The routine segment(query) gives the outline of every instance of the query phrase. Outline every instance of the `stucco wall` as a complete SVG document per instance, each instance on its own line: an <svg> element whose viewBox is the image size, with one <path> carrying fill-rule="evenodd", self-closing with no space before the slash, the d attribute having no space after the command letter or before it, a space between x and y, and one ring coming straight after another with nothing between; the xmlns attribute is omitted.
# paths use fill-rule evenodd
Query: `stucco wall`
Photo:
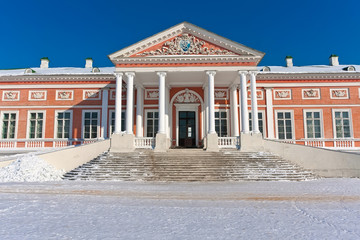
<svg viewBox="0 0 360 240"><path fill-rule="evenodd" d="M274 141L268 140L264 140L264 149L271 152L279 155L285 159L293 162L303 167L312 171L316 174L322 177L360 177L360 154L352 153L348 153L325 149L293 144L282 143Z"/></svg>
<svg viewBox="0 0 360 240"><path fill-rule="evenodd" d="M56 168L59 169L65 170L66 172L71 170L91 160L99 155L103 152L108 151L110 147L110 139L102 141L93 143L71 148L66 149L52 152L38 155L38 157L44 160Z"/></svg>

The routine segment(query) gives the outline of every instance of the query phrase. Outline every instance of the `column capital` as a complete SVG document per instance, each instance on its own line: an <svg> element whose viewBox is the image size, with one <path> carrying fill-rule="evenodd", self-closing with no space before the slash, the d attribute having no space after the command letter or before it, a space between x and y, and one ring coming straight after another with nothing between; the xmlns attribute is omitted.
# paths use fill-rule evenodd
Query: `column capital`
<svg viewBox="0 0 360 240"><path fill-rule="evenodd" d="M163 77L165 77L167 74L167 72L156 72L158 76Z"/></svg>
<svg viewBox="0 0 360 240"><path fill-rule="evenodd" d="M249 71L249 74L252 75L256 76L259 72L257 71Z"/></svg>
<svg viewBox="0 0 360 240"><path fill-rule="evenodd" d="M140 83L135 83L135 88L137 89L142 88L140 89L144 89L143 85Z"/></svg>
<svg viewBox="0 0 360 240"><path fill-rule="evenodd" d="M134 77L135 76L135 72L125 72L125 74L127 77L131 77L129 76Z"/></svg>
<svg viewBox="0 0 360 240"><path fill-rule="evenodd" d="M238 74L241 75L245 75L245 77L248 73L248 71L238 71Z"/></svg>
<svg viewBox="0 0 360 240"><path fill-rule="evenodd" d="M122 77L123 75L123 73L121 72L116 72L114 73L115 77Z"/></svg>
<svg viewBox="0 0 360 240"><path fill-rule="evenodd" d="M206 74L210 76L215 76L216 72L215 70L208 70L210 71L206 71Z"/></svg>

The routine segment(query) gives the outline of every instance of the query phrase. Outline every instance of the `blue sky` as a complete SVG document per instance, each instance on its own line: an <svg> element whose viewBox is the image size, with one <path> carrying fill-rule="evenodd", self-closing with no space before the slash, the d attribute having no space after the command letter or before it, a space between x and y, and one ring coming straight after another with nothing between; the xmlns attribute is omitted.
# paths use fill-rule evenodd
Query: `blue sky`
<svg viewBox="0 0 360 240"><path fill-rule="evenodd" d="M340 64L360 64L360 33L359 29L360 17L359 12L360 0L318 0L240 1L156 1L122 1L64 0L60 1L38 0L3 1L0 10L0 25L1 29L0 42L0 69L32 67L39 67L41 57L50 57L50 67L84 67L86 57L93 57L95 67L113 66L107 55L182 22L187 21L215 33L245 45L266 53L260 65L284 65L286 54L294 57L294 65L313 65L328 64L328 57L332 54L339 55Z"/></svg>

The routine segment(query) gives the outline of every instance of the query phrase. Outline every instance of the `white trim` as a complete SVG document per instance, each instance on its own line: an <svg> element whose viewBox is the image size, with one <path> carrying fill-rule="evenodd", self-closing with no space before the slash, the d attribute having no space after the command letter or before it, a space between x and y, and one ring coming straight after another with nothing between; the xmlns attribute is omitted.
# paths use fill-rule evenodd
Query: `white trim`
<svg viewBox="0 0 360 240"><path fill-rule="evenodd" d="M355 86L360 86L360 82L337 82L313 83L308 81L303 83L296 81L293 83L265 83L261 82L258 84L257 85L258 89L260 87L271 87L275 88L288 87L310 87L308 86L315 87L341 87L350 86L348 87ZM272 80L270 79L257 79L258 81L262 80L260 81Z"/></svg>
<svg viewBox="0 0 360 240"><path fill-rule="evenodd" d="M281 140L292 140L290 139L279 139L278 132L278 116L277 118L278 114L276 113L280 112L284 112L282 113L289 112L290 112L291 116L291 120L292 134L292 138L293 140L296 139L295 136L295 129L294 125L295 127L294 118L294 111L292 110L275 110L275 125L276 139ZM285 136L286 138L286 134L285 132ZM286 124L285 127L286 129Z"/></svg>
<svg viewBox="0 0 360 240"><path fill-rule="evenodd" d="M99 105L53 105L51 106L0 106L0 109L36 109L40 108L41 109L47 108L45 109L52 109L56 108L67 109L72 108L70 109L89 108L100 108L103 106ZM113 108L116 106L112 105L108 105L108 106Z"/></svg>
<svg viewBox="0 0 360 240"><path fill-rule="evenodd" d="M81 133L82 139L85 139L84 136L85 127L84 123L85 117L85 113L90 112L95 112L99 113L97 115L97 138L95 139L100 138L100 110L82 110L82 114L81 129ZM92 138L85 138L88 139L94 139Z"/></svg>
<svg viewBox="0 0 360 240"><path fill-rule="evenodd" d="M46 119L46 110L28 110L27 114L27 118L26 135L26 139L43 139L47 137L45 137ZM33 113L43 113L43 119L42 134L42 138L30 138L30 114Z"/></svg>
<svg viewBox="0 0 360 240"><path fill-rule="evenodd" d="M56 90L56 97L55 99L59 101L66 101L73 100L74 98L74 90L70 90L67 89L63 90ZM71 93L71 98L67 98L63 99L64 98L58 98L58 95L60 92Z"/></svg>
<svg viewBox="0 0 360 240"><path fill-rule="evenodd" d="M43 101L47 100L47 91L45 90L30 90L28 93L28 100L31 101ZM32 93L35 93L33 92L37 92L41 93L40 92L44 93L44 98L42 99L35 99L31 98Z"/></svg>
<svg viewBox="0 0 360 240"><path fill-rule="evenodd" d="M303 119L304 135L304 139L323 139L324 137L324 132L323 115L323 110L321 109L303 109ZM320 138L315 138L315 134L313 138L307 138L307 132L306 113L308 112L320 112L320 126L321 134Z"/></svg>
<svg viewBox="0 0 360 240"><path fill-rule="evenodd" d="M101 98L101 90L97 89L92 90L88 89L84 89L83 92L83 100L100 100ZM99 96L92 98L94 97L86 97L86 94L87 92L96 94Z"/></svg>
<svg viewBox="0 0 360 240"><path fill-rule="evenodd" d="M300 104L302 105L272 105L275 107L280 107L278 108L287 107L285 108L292 107L302 107L300 108L309 107L360 107L360 104L339 104L323 105L318 105L320 104L314 105L306 105Z"/></svg>
<svg viewBox="0 0 360 240"><path fill-rule="evenodd" d="M266 122L268 131L266 135L268 139L274 139L275 137L274 125L274 121L273 96L273 92L271 88L267 88L265 89L266 93L266 107L265 105L266 113Z"/></svg>
<svg viewBox="0 0 360 240"><path fill-rule="evenodd" d="M302 99L306 100L321 99L321 92L320 88L305 88L307 89L302 89ZM305 91L311 91L309 90L316 91L318 96L316 97L305 97Z"/></svg>
<svg viewBox="0 0 360 240"><path fill-rule="evenodd" d="M330 98L333 99L348 99L350 98L349 93L349 89L347 88L331 88L330 91ZM341 97L335 97L337 96L334 97L332 93L334 92L332 91L345 91L345 95L344 97L340 96Z"/></svg>
<svg viewBox="0 0 360 240"><path fill-rule="evenodd" d="M15 113L16 115L16 119L15 128L14 139L17 139L18 128L19 116L19 111L1 111L0 114L0 122L1 126L0 131L0 139L4 139L2 138L3 134L3 117L4 113L10 113L8 114ZM13 139L11 138L6 138L9 139Z"/></svg>
<svg viewBox="0 0 360 240"><path fill-rule="evenodd" d="M214 90L214 94L215 100L228 100L229 98L229 89L225 88L215 88ZM225 92L225 97L216 97L216 92Z"/></svg>
<svg viewBox="0 0 360 240"><path fill-rule="evenodd" d="M69 83L65 84L42 84L40 85L34 84L16 85L19 83L13 83L15 84L7 85L2 85L1 88L4 89L12 89L16 88L17 89L50 89L83 89L85 85L87 89L88 88L100 88L109 87L114 88L116 84L73 84Z"/></svg>
<svg viewBox="0 0 360 240"><path fill-rule="evenodd" d="M186 104L179 103L175 103L176 111L176 146L179 146L179 111L195 111L195 123L196 127L195 136L195 143L197 147L199 145L198 140L199 124L198 111L198 107L202 104L198 103L184 103Z"/></svg>
<svg viewBox="0 0 360 240"><path fill-rule="evenodd" d="M73 139L72 131L73 129L73 111L71 110L55 110L54 114L54 133L53 138L56 139L67 139L65 138L57 138L58 120L57 122L58 113L70 113L70 124L69 139Z"/></svg>
<svg viewBox="0 0 360 240"><path fill-rule="evenodd" d="M159 100L159 89L157 88L155 89L145 89L145 100ZM156 93L157 91L157 94L154 94L157 96L152 96L148 97L148 93L150 92L152 92Z"/></svg>
<svg viewBox="0 0 360 240"><path fill-rule="evenodd" d="M339 109L333 108L332 110L332 114L333 130L333 139L349 139L353 138L353 129L352 114L351 109ZM349 116L350 126L350 137L338 138L336 136L336 129L335 116L335 112L348 112Z"/></svg>
<svg viewBox="0 0 360 240"><path fill-rule="evenodd" d="M292 89L273 89L273 92L274 100L291 100L292 98ZM279 97L279 92L289 92L288 96L283 97Z"/></svg>
<svg viewBox="0 0 360 240"><path fill-rule="evenodd" d="M15 91L12 90L8 91L3 91L2 96L2 101L19 101L20 99L20 91ZM7 98L6 100L5 98L5 94L7 93L14 93L18 94L16 96L16 98L12 99ZM14 89L14 86L13 87Z"/></svg>

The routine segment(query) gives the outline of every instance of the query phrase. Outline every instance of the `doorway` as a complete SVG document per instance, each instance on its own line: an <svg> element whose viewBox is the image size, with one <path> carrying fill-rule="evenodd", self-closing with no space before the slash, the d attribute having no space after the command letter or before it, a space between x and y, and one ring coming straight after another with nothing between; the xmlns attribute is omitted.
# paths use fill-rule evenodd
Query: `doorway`
<svg viewBox="0 0 360 240"><path fill-rule="evenodd" d="M192 147L196 147L196 124L195 117L196 112L194 111L179 111L179 120L178 118L179 124L179 146L182 147L188 147L188 148Z"/></svg>

